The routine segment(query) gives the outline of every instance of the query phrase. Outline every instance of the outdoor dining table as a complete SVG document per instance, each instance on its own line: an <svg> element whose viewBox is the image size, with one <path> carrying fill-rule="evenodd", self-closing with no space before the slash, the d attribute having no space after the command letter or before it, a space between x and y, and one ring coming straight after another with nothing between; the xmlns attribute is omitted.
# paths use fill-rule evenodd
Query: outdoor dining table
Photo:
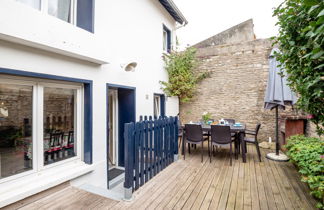
<svg viewBox="0 0 324 210"><path fill-rule="evenodd" d="M241 123L240 126L234 126L234 124L229 124L231 133L236 133L237 135L237 140L239 143L241 147L242 158L244 163L246 162L246 154L244 144L244 139L246 127L246 125ZM211 125L203 124L202 126L202 130L206 132L211 132ZM184 148L185 144L183 143L186 141L182 141L182 152L184 152ZM185 136L185 128L186 127L182 126L183 131Z"/></svg>

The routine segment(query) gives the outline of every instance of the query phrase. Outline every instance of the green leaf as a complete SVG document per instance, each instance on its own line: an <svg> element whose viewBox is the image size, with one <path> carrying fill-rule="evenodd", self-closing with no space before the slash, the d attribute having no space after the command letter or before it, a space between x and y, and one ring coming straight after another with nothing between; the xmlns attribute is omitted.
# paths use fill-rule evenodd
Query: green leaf
<svg viewBox="0 0 324 210"><path fill-rule="evenodd" d="M318 15L317 17L323 16L324 14L324 8Z"/></svg>
<svg viewBox="0 0 324 210"><path fill-rule="evenodd" d="M313 59L317 59L321 57L324 53L323 49L322 51L321 51L317 53L310 57Z"/></svg>
<svg viewBox="0 0 324 210"><path fill-rule="evenodd" d="M317 0L304 0L305 5L308 6L313 6L319 3L318 2Z"/></svg>

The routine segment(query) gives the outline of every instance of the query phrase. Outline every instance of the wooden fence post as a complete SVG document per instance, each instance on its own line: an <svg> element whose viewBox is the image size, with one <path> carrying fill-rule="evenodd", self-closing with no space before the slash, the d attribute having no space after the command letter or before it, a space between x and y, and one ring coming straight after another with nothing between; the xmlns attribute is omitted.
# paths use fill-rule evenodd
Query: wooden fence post
<svg viewBox="0 0 324 210"><path fill-rule="evenodd" d="M124 128L125 128L124 132L125 146L125 170L124 195L124 199L126 200L130 200L132 199L133 185L133 179L134 159L134 123L126 123Z"/></svg>

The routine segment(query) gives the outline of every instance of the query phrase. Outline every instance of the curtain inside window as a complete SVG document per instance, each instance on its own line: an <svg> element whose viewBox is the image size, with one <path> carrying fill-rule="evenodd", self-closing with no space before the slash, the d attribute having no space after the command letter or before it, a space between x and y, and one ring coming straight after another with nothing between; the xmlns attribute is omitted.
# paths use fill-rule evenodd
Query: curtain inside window
<svg viewBox="0 0 324 210"><path fill-rule="evenodd" d="M25 4L33 8L40 10L40 5L41 5L40 1L42 0L15 0L17 1Z"/></svg>
<svg viewBox="0 0 324 210"><path fill-rule="evenodd" d="M71 22L70 16L71 0L48 0L48 14L49 14L67 22Z"/></svg>
<svg viewBox="0 0 324 210"><path fill-rule="evenodd" d="M161 99L157 96L155 96L154 99L154 116L159 117L160 115L160 100L158 99Z"/></svg>

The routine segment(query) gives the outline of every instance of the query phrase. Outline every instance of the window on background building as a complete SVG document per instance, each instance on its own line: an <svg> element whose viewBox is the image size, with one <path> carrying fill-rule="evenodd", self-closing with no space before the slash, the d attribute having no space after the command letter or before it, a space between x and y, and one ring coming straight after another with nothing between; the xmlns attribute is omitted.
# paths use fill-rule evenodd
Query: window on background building
<svg viewBox="0 0 324 210"><path fill-rule="evenodd" d="M171 31L165 26L163 26L163 51L166 52L170 53L171 51Z"/></svg>
<svg viewBox="0 0 324 210"><path fill-rule="evenodd" d="M0 79L0 182L4 179L24 172L31 171L37 172L46 169L46 166L55 163L64 165L64 161L73 161L77 160L81 161L81 129L81 112L82 108L81 101L81 95L82 87L77 85L57 84L40 82L29 82L25 84L23 80L12 80Z"/></svg>
<svg viewBox="0 0 324 210"><path fill-rule="evenodd" d="M94 32L94 0L15 0L31 7L42 11L45 13L58 18L66 22L70 23L90 32Z"/></svg>

